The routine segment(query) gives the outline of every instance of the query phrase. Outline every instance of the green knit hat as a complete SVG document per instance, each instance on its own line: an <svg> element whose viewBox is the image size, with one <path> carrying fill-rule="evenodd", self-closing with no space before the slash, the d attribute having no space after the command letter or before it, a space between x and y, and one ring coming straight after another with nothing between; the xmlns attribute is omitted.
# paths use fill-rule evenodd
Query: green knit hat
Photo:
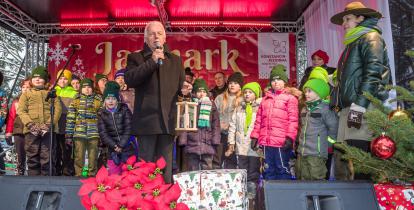
<svg viewBox="0 0 414 210"><path fill-rule="evenodd" d="M260 84L256 82L252 82L245 84L242 89L243 92L244 90L248 89L254 92L254 93L256 97L256 99L261 97L262 96L262 92Z"/></svg>
<svg viewBox="0 0 414 210"><path fill-rule="evenodd" d="M80 84L80 88L82 88L86 86L88 86L92 88L93 88L93 82L92 80L88 78L85 78L81 80Z"/></svg>
<svg viewBox="0 0 414 210"><path fill-rule="evenodd" d="M327 84L328 82L328 74L327 70L323 68L318 66L319 67L314 67L311 72L308 78L308 80L313 79L320 79L326 82Z"/></svg>
<svg viewBox="0 0 414 210"><path fill-rule="evenodd" d="M279 64L275 66L274 66L271 71L269 79L271 83L274 79L280 79L284 81L286 83L288 82L288 78L286 72L286 67L284 65L280 64Z"/></svg>
<svg viewBox="0 0 414 210"><path fill-rule="evenodd" d="M206 81L203 79L196 79L194 82L193 86L193 90L196 92L200 90L206 90L204 91L208 92L208 87Z"/></svg>
<svg viewBox="0 0 414 210"><path fill-rule="evenodd" d="M330 92L330 88L328 84L322 80L320 79L311 79L306 82L303 87L303 91L307 88L311 89L312 90L322 99L326 99Z"/></svg>
<svg viewBox="0 0 414 210"><path fill-rule="evenodd" d="M106 99L108 97L114 97L119 101L120 101L120 97L119 90L120 92L120 87L118 83L114 81L110 81L106 83L105 88L103 94L103 98Z"/></svg>
<svg viewBox="0 0 414 210"><path fill-rule="evenodd" d="M95 77L95 81L97 82L101 79L106 78L104 79L108 79L107 75L101 74L96 74Z"/></svg>
<svg viewBox="0 0 414 210"><path fill-rule="evenodd" d="M31 78L32 76L32 78L37 77L39 77L43 79L47 82L49 77L48 78L48 73L47 69L43 66L38 66L32 70Z"/></svg>

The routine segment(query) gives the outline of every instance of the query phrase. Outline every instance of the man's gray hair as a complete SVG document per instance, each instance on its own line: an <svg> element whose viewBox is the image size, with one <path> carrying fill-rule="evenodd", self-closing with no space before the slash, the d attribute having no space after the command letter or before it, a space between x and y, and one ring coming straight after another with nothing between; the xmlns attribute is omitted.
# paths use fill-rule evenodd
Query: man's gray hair
<svg viewBox="0 0 414 210"><path fill-rule="evenodd" d="M145 27L144 34L144 42L146 42L146 39L148 35L148 29L150 25L160 25L163 29L165 34L165 28L163 24L159 21L150 21L150 23L149 21Z"/></svg>

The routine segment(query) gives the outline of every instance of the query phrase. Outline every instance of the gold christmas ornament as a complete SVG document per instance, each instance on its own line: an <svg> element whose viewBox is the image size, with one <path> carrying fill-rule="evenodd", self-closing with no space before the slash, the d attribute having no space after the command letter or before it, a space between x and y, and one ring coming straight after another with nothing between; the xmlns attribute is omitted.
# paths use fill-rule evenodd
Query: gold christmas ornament
<svg viewBox="0 0 414 210"><path fill-rule="evenodd" d="M398 117L410 119L410 114L408 112L401 108L402 107L398 105L396 110L395 110L390 113L389 112L388 119L391 119L395 117Z"/></svg>

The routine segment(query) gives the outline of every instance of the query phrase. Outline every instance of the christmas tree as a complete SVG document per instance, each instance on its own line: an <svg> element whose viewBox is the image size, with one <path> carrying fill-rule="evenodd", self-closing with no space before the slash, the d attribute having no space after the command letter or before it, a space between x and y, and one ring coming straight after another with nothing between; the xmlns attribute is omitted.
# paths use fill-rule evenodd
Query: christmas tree
<svg viewBox="0 0 414 210"><path fill-rule="evenodd" d="M364 93L364 96L368 98L376 108L371 111L367 111L364 116L367 119L369 128L373 132L373 136L381 138L385 135L389 137L395 142L396 150L395 154L390 158L386 159L382 159L371 153L365 152L357 148L343 144L335 144L336 148L343 151L345 154L343 158L352 162L354 172L357 173L369 174L374 182L380 182L397 181L410 182L414 182L414 125L411 118L414 109L413 107L405 110L392 110L384 106L382 102L368 93ZM397 93L397 98L391 101L405 102L407 104L414 105L414 94L402 87L396 86L388 86L387 90L395 89ZM414 81L410 81L410 88L414 91Z"/></svg>

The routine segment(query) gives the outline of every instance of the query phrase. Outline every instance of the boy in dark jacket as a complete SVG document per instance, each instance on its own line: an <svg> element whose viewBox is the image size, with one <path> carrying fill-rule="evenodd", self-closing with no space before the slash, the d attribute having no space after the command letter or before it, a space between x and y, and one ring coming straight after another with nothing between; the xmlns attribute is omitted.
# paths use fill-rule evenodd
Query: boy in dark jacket
<svg viewBox="0 0 414 210"><path fill-rule="evenodd" d="M299 180L321 180L325 178L327 170L326 163L328 156L328 147L330 143L334 143L337 136L338 122L336 113L330 109L329 104L323 101L329 94L330 89L328 85L325 81L318 79L311 79L304 84L304 89L306 100L306 107L304 107L301 113L301 132L299 137L298 156L296 164L296 175Z"/></svg>
<svg viewBox="0 0 414 210"><path fill-rule="evenodd" d="M215 146L220 144L220 130L219 115L216 107L207 95L208 89L205 79L196 79L194 83L194 90L196 93L196 97L192 100L199 103L198 108L197 124L198 130L195 132L184 132L180 134L179 145L185 146L185 150L188 166L188 170L192 171L199 170L211 170L212 166L213 156L215 152Z"/></svg>
<svg viewBox="0 0 414 210"><path fill-rule="evenodd" d="M131 143L130 145L131 133L131 126L132 114L127 104L120 102L120 87L115 81L110 81L105 84L105 89L103 93L104 103L104 107L98 111L98 128L101 141L108 147L109 153L107 164L109 170L109 174L120 174L122 171L122 166L121 162L125 162L128 157L133 154L133 148Z"/></svg>

